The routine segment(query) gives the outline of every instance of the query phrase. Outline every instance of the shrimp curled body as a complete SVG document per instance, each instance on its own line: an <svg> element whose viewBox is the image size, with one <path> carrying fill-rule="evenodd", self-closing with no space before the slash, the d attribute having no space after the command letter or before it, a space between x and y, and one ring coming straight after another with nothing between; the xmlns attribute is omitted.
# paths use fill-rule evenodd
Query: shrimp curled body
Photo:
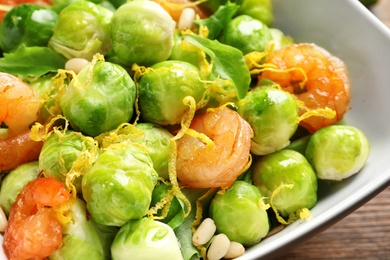
<svg viewBox="0 0 390 260"><path fill-rule="evenodd" d="M271 69L263 71L259 78L264 78L269 79L277 83L285 90L295 95L300 100L304 102L304 108L301 108L301 115L308 110L312 110L330 108L336 112L336 116L332 118L328 118L316 115L308 117L300 122L300 125L312 133L325 126L331 125L341 120L349 108L350 94L350 83L347 69L343 61L332 55L324 49L312 43L301 43L291 45L271 53L266 57L266 63L276 66L276 70ZM304 86L299 85L306 81Z"/></svg>
<svg viewBox="0 0 390 260"><path fill-rule="evenodd" d="M0 124L4 123L8 126L7 133L7 137L2 139L0 137L0 170L10 170L21 164L34 160L38 158L42 143L31 140L29 132L30 132L29 126L37 120L40 107L39 95L35 92L33 88L26 84L15 76L5 73L0 73Z"/></svg>
<svg viewBox="0 0 390 260"><path fill-rule="evenodd" d="M185 135L178 140L177 151L177 159L176 163L177 169L177 176L181 183L192 188L213 188L220 187L225 188L229 187L244 170L248 163L250 152L251 139L253 136L253 132L249 124L236 112L226 107L222 107L195 117L192 122L190 128L200 133L204 134L211 139L214 144L211 148L200 139L189 135Z"/></svg>
<svg viewBox="0 0 390 260"><path fill-rule="evenodd" d="M62 241L62 225L57 218L55 207L62 205L68 202L71 195L65 188L61 182L51 178L39 178L27 183L19 194L10 209L9 221L5 231L3 247L9 259L42 259L50 255L55 249L59 247Z"/></svg>

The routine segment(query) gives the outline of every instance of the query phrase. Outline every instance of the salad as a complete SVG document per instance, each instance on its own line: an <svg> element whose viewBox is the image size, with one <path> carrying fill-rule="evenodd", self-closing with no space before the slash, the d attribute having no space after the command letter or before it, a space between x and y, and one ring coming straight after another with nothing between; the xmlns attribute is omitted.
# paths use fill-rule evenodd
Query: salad
<svg viewBox="0 0 390 260"><path fill-rule="evenodd" d="M344 124L343 118L349 109L351 86L346 65L340 59L314 43L299 43L273 26L272 0L212 1L173 1L155 0L116 1L56 0L52 2L19 3L3 8L6 12L0 26L0 124L0 168L2 179L0 190L0 230L3 236L3 249L9 259L130 259L231 259L244 255L247 248L259 243L285 226L299 219L310 221L310 211L317 203L318 182L339 182L359 172L367 160L370 152L370 145L364 133L355 127Z"/></svg>

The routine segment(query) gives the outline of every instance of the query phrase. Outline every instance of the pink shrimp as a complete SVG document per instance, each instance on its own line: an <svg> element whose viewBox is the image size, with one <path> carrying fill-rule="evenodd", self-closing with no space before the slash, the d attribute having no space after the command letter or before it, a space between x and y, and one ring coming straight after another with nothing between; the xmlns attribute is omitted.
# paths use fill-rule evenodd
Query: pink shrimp
<svg viewBox="0 0 390 260"><path fill-rule="evenodd" d="M30 125L36 121L38 117L38 112L40 108L40 104L39 95L29 86L15 76L5 73L0 73L0 124L5 123L8 128L8 137L5 139L0 139L0 170L9 170L23 163L35 160L38 158L42 143L31 140L29 130Z"/></svg>
<svg viewBox="0 0 390 260"><path fill-rule="evenodd" d="M249 162L251 139L253 136L253 132L249 124L236 112L226 107L222 107L195 117L192 122L190 128L205 135L212 140L214 144L212 147L208 146L200 139L189 135L185 135L177 141L177 158L176 165L177 176L181 183L193 188L206 188L219 187L226 188L230 186L245 169Z"/></svg>
<svg viewBox="0 0 390 260"><path fill-rule="evenodd" d="M336 116L332 118L328 118L320 116L312 116L301 121L300 125L312 133L325 126L334 124L343 118L344 114L348 111L350 98L350 83L347 69L343 61L332 55L324 49L314 44L306 43L292 45L276 51L269 54L266 59L266 63L275 65L278 70L266 70L259 75L259 79L266 78L278 83L285 90L293 94L300 100L304 102L306 108L312 110L330 108L336 112ZM299 85L304 81L304 74L306 74L307 80L303 88ZM300 114L302 115L306 110L302 108Z"/></svg>
<svg viewBox="0 0 390 260"><path fill-rule="evenodd" d="M50 255L55 249L59 247L62 241L62 225L57 218L56 211L56 207L63 205L69 201L71 195L65 188L61 182L51 178L38 178L26 184L17 197L15 202L11 205L8 224L5 231L3 245L5 252L10 260L17 259L42 259Z"/></svg>

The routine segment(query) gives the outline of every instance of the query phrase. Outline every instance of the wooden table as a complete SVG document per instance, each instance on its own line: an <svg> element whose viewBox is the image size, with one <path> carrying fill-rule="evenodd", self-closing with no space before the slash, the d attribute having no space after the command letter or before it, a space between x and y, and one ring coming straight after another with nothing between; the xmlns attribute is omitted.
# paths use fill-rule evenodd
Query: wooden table
<svg viewBox="0 0 390 260"><path fill-rule="evenodd" d="M302 244L279 259L390 259L390 186L382 192L360 208L345 218L328 229ZM378 3L370 8L372 12L380 18L384 23L390 27L390 0L379 0Z"/></svg>

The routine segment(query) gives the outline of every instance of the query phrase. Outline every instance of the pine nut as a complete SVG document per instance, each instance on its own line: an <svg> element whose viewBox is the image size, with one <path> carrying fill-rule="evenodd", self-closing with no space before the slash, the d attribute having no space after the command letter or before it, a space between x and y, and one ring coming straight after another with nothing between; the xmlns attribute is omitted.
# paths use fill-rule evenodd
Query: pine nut
<svg viewBox="0 0 390 260"><path fill-rule="evenodd" d="M225 256L229 249L230 245L230 241L228 237L224 234L220 234L216 235L213 240L208 249L207 254L207 259L210 260L217 260L221 259Z"/></svg>
<svg viewBox="0 0 390 260"><path fill-rule="evenodd" d="M240 243L233 241L231 241L230 244L228 251L225 255L224 258L229 259L237 258L238 257L244 255L245 251L245 247Z"/></svg>
<svg viewBox="0 0 390 260"><path fill-rule="evenodd" d="M206 243L211 239L214 234L216 230L216 226L214 222L211 218L205 218L194 233L192 239L194 245L197 246L202 245Z"/></svg>
<svg viewBox="0 0 390 260"><path fill-rule="evenodd" d="M195 11L191 8L184 8L182 11L178 24L178 29L180 30L184 30L189 29L192 27L195 17Z"/></svg>
<svg viewBox="0 0 390 260"><path fill-rule="evenodd" d="M4 232L8 222L4 212L2 208L0 206L0 232Z"/></svg>
<svg viewBox="0 0 390 260"><path fill-rule="evenodd" d="M81 58L71 58L73 59L69 59L65 64L65 70L71 70L78 74L81 70L83 68L87 65L88 65L89 61L85 59Z"/></svg>

